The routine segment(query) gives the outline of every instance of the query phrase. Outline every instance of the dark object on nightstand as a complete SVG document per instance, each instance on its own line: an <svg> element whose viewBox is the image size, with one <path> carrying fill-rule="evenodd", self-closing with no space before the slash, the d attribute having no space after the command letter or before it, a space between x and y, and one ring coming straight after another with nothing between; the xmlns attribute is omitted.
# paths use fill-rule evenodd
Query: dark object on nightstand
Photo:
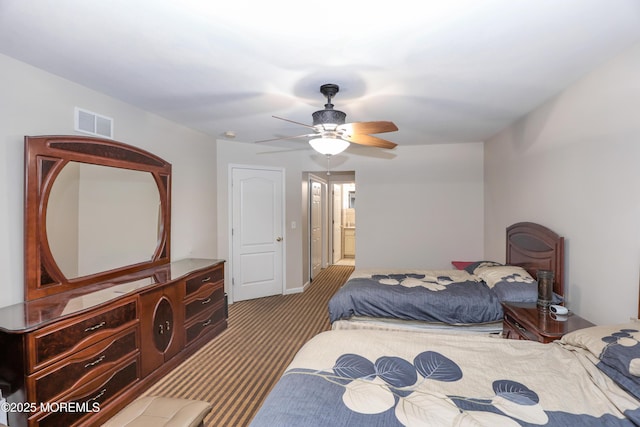
<svg viewBox="0 0 640 427"><path fill-rule="evenodd" d="M548 310L549 305L552 303L553 295L553 284L554 272L550 270L538 270L537 273L538 290L538 294L537 305L543 310Z"/></svg>
<svg viewBox="0 0 640 427"><path fill-rule="evenodd" d="M549 343L560 338L564 335L575 330L593 326L594 324L570 312L565 316L559 316L554 314L547 310L541 310L536 303L503 303L502 306L504 311L503 326L503 337L509 339L529 340L536 341L543 343Z"/></svg>

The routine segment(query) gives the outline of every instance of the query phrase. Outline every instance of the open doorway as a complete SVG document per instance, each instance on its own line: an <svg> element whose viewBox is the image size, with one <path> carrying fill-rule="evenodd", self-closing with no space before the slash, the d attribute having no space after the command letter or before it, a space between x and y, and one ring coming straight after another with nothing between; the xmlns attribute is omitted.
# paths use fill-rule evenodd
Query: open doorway
<svg viewBox="0 0 640 427"><path fill-rule="evenodd" d="M302 232L303 244L303 275L309 284L319 271L331 264L355 265L355 205L356 201L355 184L355 171L332 171L330 176L323 172L302 172L302 220L303 228Z"/></svg>
<svg viewBox="0 0 640 427"><path fill-rule="evenodd" d="M356 190L355 181L350 181L346 182L332 182L332 255L331 259L333 264L344 265L355 265L356 251L355 239L356 227Z"/></svg>
<svg viewBox="0 0 640 427"><path fill-rule="evenodd" d="M318 272L330 263L328 245L330 232L327 227L328 207L328 200L329 186L328 181L322 178L320 174L312 172L302 172L302 210L301 223L303 274L306 282L303 287L310 283Z"/></svg>

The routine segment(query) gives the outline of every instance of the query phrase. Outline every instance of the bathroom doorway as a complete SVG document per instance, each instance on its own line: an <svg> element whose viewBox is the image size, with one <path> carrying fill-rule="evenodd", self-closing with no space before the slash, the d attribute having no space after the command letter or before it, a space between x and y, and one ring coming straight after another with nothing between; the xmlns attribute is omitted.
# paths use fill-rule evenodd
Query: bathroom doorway
<svg viewBox="0 0 640 427"><path fill-rule="evenodd" d="M356 251L356 189L355 180L351 180L344 182L331 182L332 195L331 199L332 205L332 264L345 265L355 265Z"/></svg>

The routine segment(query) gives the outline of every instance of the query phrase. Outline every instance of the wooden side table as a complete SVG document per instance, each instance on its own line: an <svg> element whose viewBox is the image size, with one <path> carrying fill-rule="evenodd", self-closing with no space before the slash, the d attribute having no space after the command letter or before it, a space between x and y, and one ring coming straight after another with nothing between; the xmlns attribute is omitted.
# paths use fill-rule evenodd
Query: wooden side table
<svg viewBox="0 0 640 427"><path fill-rule="evenodd" d="M564 335L575 330L593 326L595 325L571 312L564 316L557 316L549 311L545 311L538 309L536 303L502 303L504 313L503 324L503 337L509 339L529 340L536 341L543 343L549 343L560 338Z"/></svg>

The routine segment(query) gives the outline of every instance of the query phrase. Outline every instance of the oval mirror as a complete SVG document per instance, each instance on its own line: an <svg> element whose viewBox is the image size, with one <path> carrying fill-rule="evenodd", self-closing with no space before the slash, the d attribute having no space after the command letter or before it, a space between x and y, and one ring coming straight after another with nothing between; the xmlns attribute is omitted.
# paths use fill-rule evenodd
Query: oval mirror
<svg viewBox="0 0 640 427"><path fill-rule="evenodd" d="M52 255L58 267L67 279L72 279L114 269L126 265L135 264L152 260L159 240L159 229L160 197L157 186L150 172L146 172L70 161L61 170L51 188L46 213L46 234Z"/></svg>

